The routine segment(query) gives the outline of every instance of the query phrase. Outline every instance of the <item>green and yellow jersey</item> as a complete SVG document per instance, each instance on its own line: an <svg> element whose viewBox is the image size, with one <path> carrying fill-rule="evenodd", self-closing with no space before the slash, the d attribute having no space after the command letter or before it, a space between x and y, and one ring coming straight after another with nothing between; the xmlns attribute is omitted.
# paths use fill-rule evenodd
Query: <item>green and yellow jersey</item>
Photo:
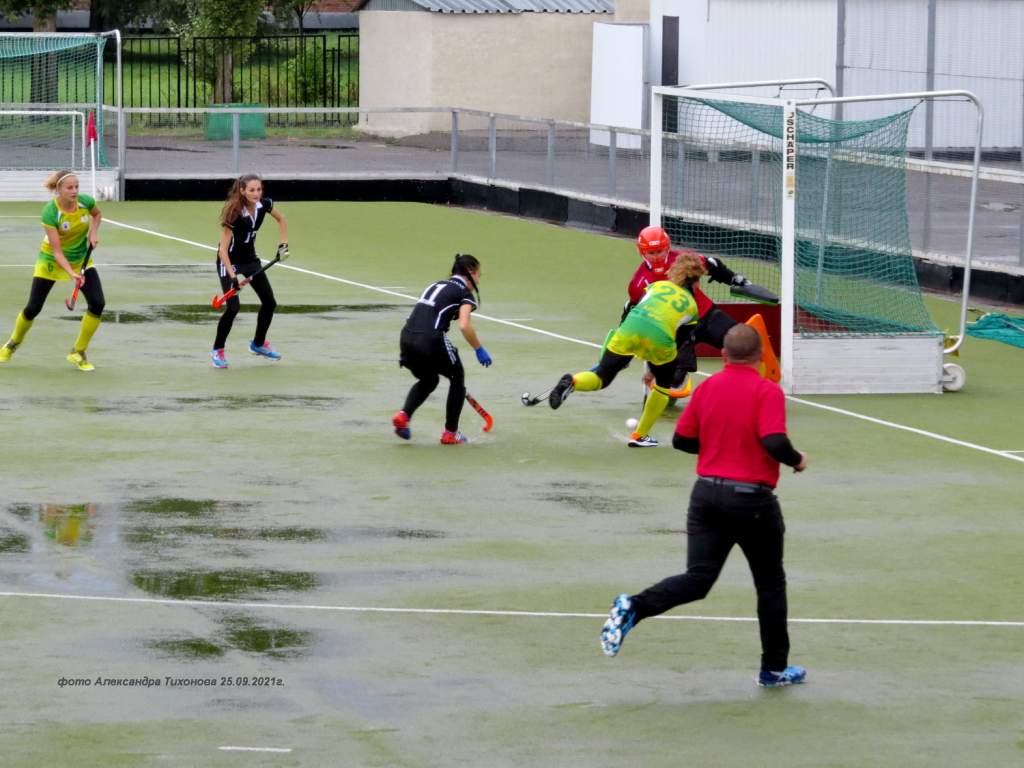
<svg viewBox="0 0 1024 768"><path fill-rule="evenodd" d="M675 331L678 326L697 323L698 317L697 304L691 292L669 281L657 281L649 286L644 296L614 333L606 346L614 354L633 355L657 365L667 363L676 357Z"/></svg>
<svg viewBox="0 0 1024 768"><path fill-rule="evenodd" d="M55 197L44 207L41 216L43 227L52 227L57 231L64 256L73 267L81 267L86 256L88 245L88 236L92 212L96 205L94 197L79 193L76 208L72 213L61 209ZM48 237L44 234L35 269L35 276L53 280L65 280L69 278L57 263Z"/></svg>

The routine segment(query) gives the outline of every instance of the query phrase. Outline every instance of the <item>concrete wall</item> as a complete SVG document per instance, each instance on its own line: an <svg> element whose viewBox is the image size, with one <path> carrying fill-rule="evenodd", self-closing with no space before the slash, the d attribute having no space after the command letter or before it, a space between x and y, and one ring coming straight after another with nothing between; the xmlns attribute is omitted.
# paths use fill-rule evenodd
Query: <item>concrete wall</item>
<svg viewBox="0 0 1024 768"><path fill-rule="evenodd" d="M455 106L522 115L586 121L589 115L592 26L596 20L611 20L610 14L523 13L519 14L446 14L422 12L362 11L360 25L360 107L395 106ZM446 116L395 119L394 132L408 132L409 127L448 128L450 118ZM374 132L385 132L384 117L370 116Z"/></svg>

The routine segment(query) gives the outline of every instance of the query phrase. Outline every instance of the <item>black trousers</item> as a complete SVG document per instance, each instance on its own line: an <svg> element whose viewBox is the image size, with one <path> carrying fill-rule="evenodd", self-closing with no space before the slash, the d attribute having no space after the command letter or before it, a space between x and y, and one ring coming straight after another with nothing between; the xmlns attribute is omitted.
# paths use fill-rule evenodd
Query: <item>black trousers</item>
<svg viewBox="0 0 1024 768"><path fill-rule="evenodd" d="M457 350L443 333L431 332L416 332L403 328L400 339L400 366L407 368L417 380L408 392L403 409L411 417L438 385L440 376L448 378L450 383L446 403L445 429L454 432L458 430L459 421L465 398L464 370Z"/></svg>
<svg viewBox="0 0 1024 768"><path fill-rule="evenodd" d="M695 348L698 343L706 343L719 349L724 346L724 338L729 329L736 325L737 321L716 306L712 306L704 316L700 318L695 326L681 326L677 329L676 338L678 352L677 363L678 371L677 378L680 384L686 373L697 371L697 358Z"/></svg>
<svg viewBox="0 0 1024 768"><path fill-rule="evenodd" d="M599 361L598 365L591 369L601 380L603 389L608 387L621 371L625 369L633 359L633 355L620 355L605 349ZM648 364L656 382L660 386L668 388L673 387L673 377L677 364L675 359L667 363L660 365Z"/></svg>
<svg viewBox="0 0 1024 768"><path fill-rule="evenodd" d="M715 583L733 545L738 545L747 559L755 584L762 651L761 670L781 671L788 665L789 643L787 620L786 580L783 565L784 520L777 499L770 490L742 489L698 479L692 491L687 518L687 569L685 573L664 579L633 597L637 619L658 615L674 607L704 598Z"/></svg>
<svg viewBox="0 0 1024 768"><path fill-rule="evenodd" d="M87 302L87 310L96 317L101 317L105 307L105 299L101 281L98 273L95 268L90 268L84 273L85 279L81 291ZM23 314L26 320L34 320L40 313L44 306L46 300L57 281L37 277L33 277L28 301L23 310ZM74 287L73 281L68 281L68 285Z"/></svg>
<svg viewBox="0 0 1024 768"><path fill-rule="evenodd" d="M266 341L266 337L277 305L273 291L265 272L255 276L249 284L262 303L257 316L256 328L253 341L258 346L262 346ZM240 309L240 301L237 295L227 301L223 314L219 320L213 349L220 349L224 347L234 321ZM219 281L224 293L232 287L232 280L218 257L216 262ZM244 264L234 264L236 273L249 277L261 267L262 263L258 260Z"/></svg>

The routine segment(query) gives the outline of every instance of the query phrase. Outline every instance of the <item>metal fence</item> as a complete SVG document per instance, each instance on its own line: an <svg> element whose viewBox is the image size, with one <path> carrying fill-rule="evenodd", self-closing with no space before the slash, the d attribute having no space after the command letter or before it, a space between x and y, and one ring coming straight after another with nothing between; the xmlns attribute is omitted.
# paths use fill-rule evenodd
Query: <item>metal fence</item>
<svg viewBox="0 0 1024 768"><path fill-rule="evenodd" d="M246 109L240 108L163 110L125 109L128 118L121 142L115 137L116 110L106 113L108 144L108 157L118 157L122 173L133 178L197 178L228 175L253 170L272 178L456 178L507 187L528 186L602 204L647 210L649 197L650 141L649 131L453 108L435 109ZM918 255L954 261L963 256L971 174L970 164L910 158L907 183L912 245ZM974 260L1011 266L1024 265L1024 174L1017 169L983 164L976 217ZM246 134L246 121L254 121L266 131ZM211 120L221 127L211 134Z"/></svg>
<svg viewBox="0 0 1024 768"><path fill-rule="evenodd" d="M122 75L124 106L135 108L193 108L222 103L245 104L273 107L355 107L358 103L358 32L354 30L331 34L284 35L252 37L198 37L190 39L153 36L124 38ZM116 71L113 51L108 51L104 71L107 94L113 94ZM278 112L268 119L271 123L283 119Z"/></svg>

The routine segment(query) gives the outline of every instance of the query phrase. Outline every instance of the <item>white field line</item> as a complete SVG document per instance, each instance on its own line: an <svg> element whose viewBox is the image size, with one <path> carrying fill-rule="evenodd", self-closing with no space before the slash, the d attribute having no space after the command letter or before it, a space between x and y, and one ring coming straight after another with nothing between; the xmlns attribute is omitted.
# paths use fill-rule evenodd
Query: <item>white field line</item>
<svg viewBox="0 0 1024 768"><path fill-rule="evenodd" d="M319 605L263 602L236 602L230 601L103 596L1 591L0 598L25 598L183 607L272 610L290 610L325 612L502 617L517 618L569 618L606 619L608 613L560 612L462 609ZM791 618L787 619L791 623L828 625L943 626L1024 628L1024 621L908 619ZM647 620L754 623L759 620L755 617L735 617L680 615L659 615Z"/></svg>
<svg viewBox="0 0 1024 768"><path fill-rule="evenodd" d="M231 746L221 746L217 748L221 751L251 752L274 753L291 753L293 749L289 748L259 747Z"/></svg>
<svg viewBox="0 0 1024 768"><path fill-rule="evenodd" d="M1002 451L932 432L861 414L855 412L794 397L787 397L793 402L910 433L1019 462L1024 464L1024 456L1019 456L1011 452ZM417 297L407 294L333 276L298 267L285 263L279 263L279 267L328 280L406 299L416 302ZM555 333L509 320L501 319L476 312L476 317L534 333L573 343L600 349L600 344ZM161 233L109 219L105 219L109 223L118 226L209 250L216 250L212 246ZM710 374L697 373L705 377Z"/></svg>
<svg viewBox="0 0 1024 768"><path fill-rule="evenodd" d="M113 268L153 268L176 267L202 268L203 265L192 262L168 263L115 263L103 262L99 265L104 269ZM0 268L8 268L31 269L35 266L35 262L28 264L0 264Z"/></svg>

